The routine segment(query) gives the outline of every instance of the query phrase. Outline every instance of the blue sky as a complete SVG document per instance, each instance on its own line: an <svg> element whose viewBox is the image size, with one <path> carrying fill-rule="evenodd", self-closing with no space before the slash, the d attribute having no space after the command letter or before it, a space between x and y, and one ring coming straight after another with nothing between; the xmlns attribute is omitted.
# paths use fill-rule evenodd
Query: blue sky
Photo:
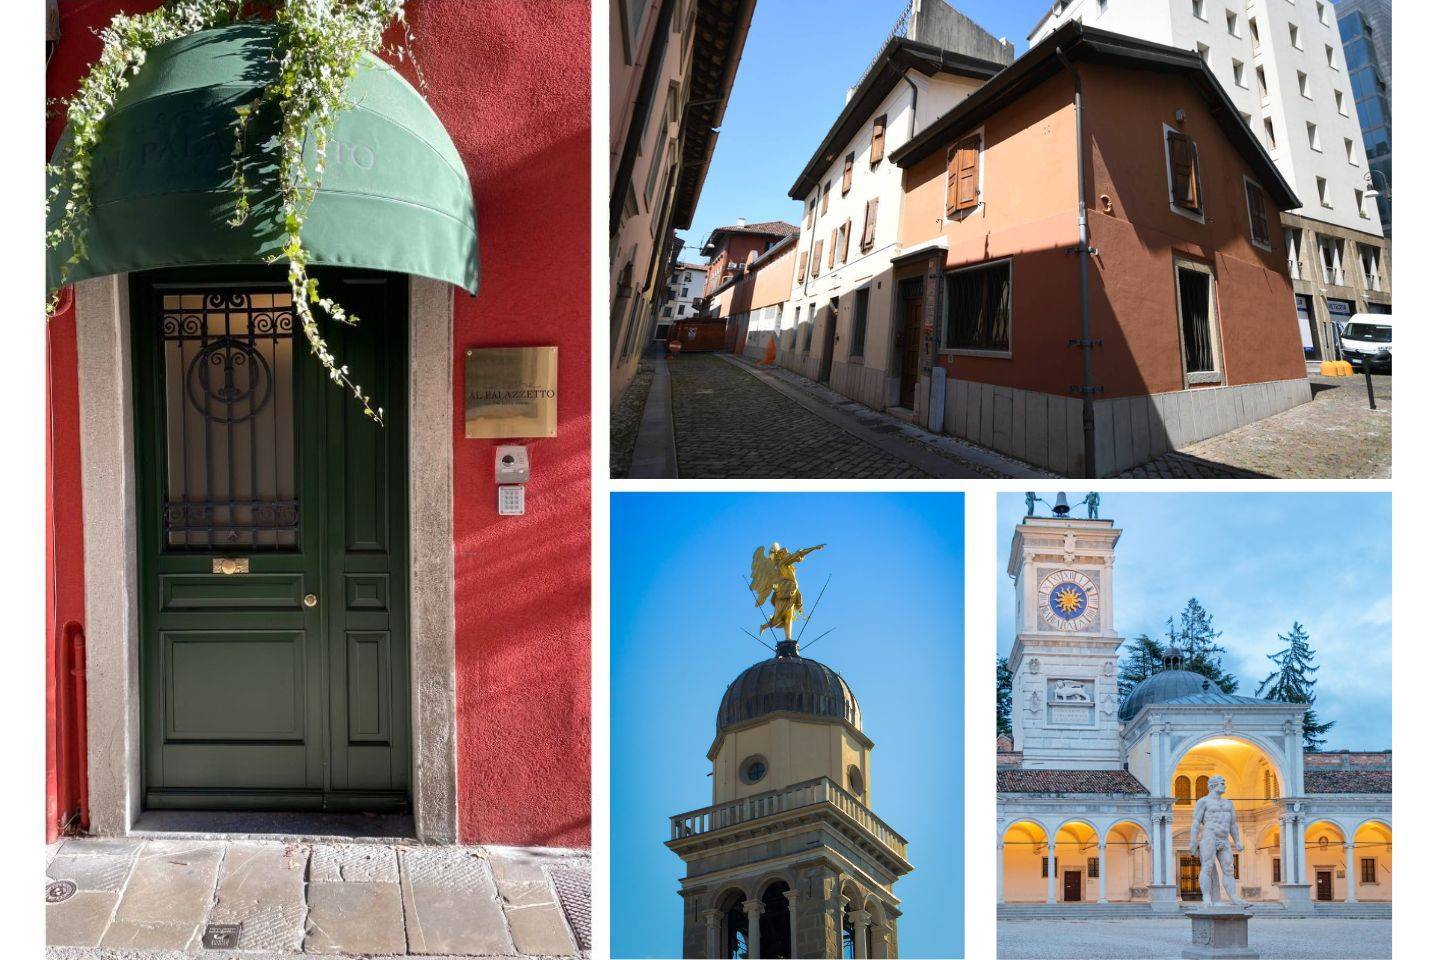
<svg viewBox="0 0 1440 960"><path fill-rule="evenodd" d="M855 691L873 749L871 779L874 812L908 839L914 872L896 886L903 903L902 942L907 956L954 956L963 942L958 905L963 903L963 497L958 494L614 494L611 499L612 952L619 957L677 956L681 943L680 859L666 848L670 816L709 805L712 790L706 753L713 739L716 709L728 683L748 666L771 655L746 634L761 623L746 584L753 549L777 540L790 549L826 543L797 568L808 611L814 616L803 642L836 630L803 652L840 672Z"/></svg>
<svg viewBox="0 0 1440 960"><path fill-rule="evenodd" d="M1286 633L1296 619L1308 630L1319 667L1316 706L1320 721L1338 721L1327 737L1326 749L1385 749L1391 746L1392 717L1391 600L1391 500L1387 494L1286 493L1278 494L1101 494L1101 517L1113 519L1123 532L1117 548L1115 578L1116 630L1128 639L1142 633L1164 635L1166 617L1177 616L1192 595L1213 615L1215 627L1223 631L1226 667L1240 679L1238 693L1250 696L1272 667L1266 656L1282 647L1276 635ZM1025 513L1022 493L998 497L997 577L999 649L1007 655L1014 640L1014 593L1006 566L1014 526ZM1040 491L1042 499L1053 500L1053 493ZM1072 502L1084 493L1068 492Z"/></svg>
<svg viewBox="0 0 1440 960"><path fill-rule="evenodd" d="M711 230L745 217L749 222L785 220L798 225L803 209L786 194L844 106L846 90L859 81L909 0L758 0L747 42L691 230L680 232L686 244L701 245ZM1025 38L1046 8L1046 0L950 0L951 4L995 36L1011 40L1021 54L1029 47ZM686 247L682 260L699 261L699 249Z"/></svg>

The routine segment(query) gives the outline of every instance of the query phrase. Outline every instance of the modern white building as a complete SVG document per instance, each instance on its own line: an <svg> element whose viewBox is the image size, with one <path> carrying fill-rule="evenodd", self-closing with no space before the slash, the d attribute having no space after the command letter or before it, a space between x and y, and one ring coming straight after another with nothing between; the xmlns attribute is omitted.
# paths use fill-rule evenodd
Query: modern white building
<svg viewBox="0 0 1440 960"><path fill-rule="evenodd" d="M1305 706L1225 693L1203 675L1184 668L1180 650L1168 650L1163 668L1120 695L1118 658L1124 639L1115 629L1117 603L1124 603L1115 575L1115 551L1122 533L1111 520L1028 516L1014 529L1008 565L1015 586L1016 634L1010 652L1013 741L998 744L996 847L999 915L1050 922L1070 904L1099 904L1085 914L1175 913L1200 896L1200 860L1190 851L1194 805L1218 776L1226 781L1225 797L1234 803L1243 847L1233 863L1239 894L1270 912L1299 915L1387 917L1392 893L1391 759L1389 753L1305 753L1303 734Z"/></svg>
<svg viewBox="0 0 1440 960"><path fill-rule="evenodd" d="M902 171L888 159L889 154L981 86L1014 60L1014 44L991 36L942 0L910 0L881 50L846 97L844 107L789 192L805 205L792 290L782 319L779 363L875 408L910 405L914 391L902 388L900 370L914 370L916 365L900 363L907 344L895 344L892 287L903 192Z"/></svg>
<svg viewBox="0 0 1440 960"><path fill-rule="evenodd" d="M1308 352L1326 360L1337 357L1334 326L1357 312L1388 312L1391 297L1389 241L1384 237L1335 8L1331 0L1055 0L1028 38L1032 45L1067 21L1199 52L1304 205L1281 215L1303 342Z"/></svg>
<svg viewBox="0 0 1440 960"><path fill-rule="evenodd" d="M662 336L672 322L699 315L694 303L701 295L705 284L706 268L703 264L677 262L672 270L657 324L656 336Z"/></svg>

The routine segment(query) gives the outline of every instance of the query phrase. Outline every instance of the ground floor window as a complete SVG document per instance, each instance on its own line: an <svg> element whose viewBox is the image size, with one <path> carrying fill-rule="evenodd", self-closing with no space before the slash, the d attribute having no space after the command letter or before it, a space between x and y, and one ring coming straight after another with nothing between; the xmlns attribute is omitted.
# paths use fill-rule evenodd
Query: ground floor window
<svg viewBox="0 0 1440 960"><path fill-rule="evenodd" d="M1050 860L1049 856L1044 856L1041 861L1041 874L1042 878L1048 878L1050 875Z"/></svg>
<svg viewBox="0 0 1440 960"><path fill-rule="evenodd" d="M1087 878L1099 879L1099 864L1100 862L1098 857L1089 857L1087 863Z"/></svg>
<svg viewBox="0 0 1440 960"><path fill-rule="evenodd" d="M850 356L863 356L864 351L868 318L869 288L861 288L855 292Z"/></svg>
<svg viewBox="0 0 1440 960"><path fill-rule="evenodd" d="M1376 858L1370 857L1361 858L1361 883L1374 884L1378 882L1377 879Z"/></svg>
<svg viewBox="0 0 1440 960"><path fill-rule="evenodd" d="M1011 261L1004 261L964 269L947 274L946 285L943 349L1009 352L1011 347L1012 281Z"/></svg>
<svg viewBox="0 0 1440 960"><path fill-rule="evenodd" d="M1176 267L1177 296L1184 368L1187 384L1219 382L1221 378L1218 358L1214 282L1213 273L1207 265L1190 262L1179 262Z"/></svg>
<svg viewBox="0 0 1440 960"><path fill-rule="evenodd" d="M1281 860L1278 858L1272 858L1272 882L1277 884L1281 882Z"/></svg>

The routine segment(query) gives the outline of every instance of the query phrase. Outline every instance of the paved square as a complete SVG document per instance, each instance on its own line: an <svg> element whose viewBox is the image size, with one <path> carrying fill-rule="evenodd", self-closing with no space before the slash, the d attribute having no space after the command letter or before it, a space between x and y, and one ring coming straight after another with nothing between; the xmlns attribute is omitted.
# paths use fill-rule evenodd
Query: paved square
<svg viewBox="0 0 1440 960"><path fill-rule="evenodd" d="M1048 919L997 922L998 957L1002 960L1133 960L1174 960L1191 941L1191 922L1183 918L1097 920ZM1391 957L1391 921L1387 919L1296 918L1259 918L1252 919L1249 926L1249 943L1265 960L1379 960Z"/></svg>

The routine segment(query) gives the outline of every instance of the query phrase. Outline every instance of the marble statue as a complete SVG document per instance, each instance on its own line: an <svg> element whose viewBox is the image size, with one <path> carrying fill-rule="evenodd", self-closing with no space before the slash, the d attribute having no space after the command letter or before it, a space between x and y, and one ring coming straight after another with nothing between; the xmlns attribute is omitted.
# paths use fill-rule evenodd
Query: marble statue
<svg viewBox="0 0 1440 960"><path fill-rule="evenodd" d="M1224 890L1226 901L1238 907L1248 904L1237 895L1233 870L1234 862L1230 847L1233 843L1233 854L1237 855L1244 849L1239 833L1237 816L1233 802L1223 797L1226 787L1225 777L1217 776L1210 779L1208 793L1195 804L1191 828L1192 852L1200 858L1200 884L1204 906L1215 906L1218 902L1216 884L1217 876Z"/></svg>
<svg viewBox="0 0 1440 960"><path fill-rule="evenodd" d="M757 547L752 558L750 590L755 594L755 605L760 608L767 600L773 603L773 614L759 629L783 629L787 643L792 640L793 623L804 612L803 601L794 569L809 553L824 548L824 543L790 553L776 541L767 553L763 546Z"/></svg>

